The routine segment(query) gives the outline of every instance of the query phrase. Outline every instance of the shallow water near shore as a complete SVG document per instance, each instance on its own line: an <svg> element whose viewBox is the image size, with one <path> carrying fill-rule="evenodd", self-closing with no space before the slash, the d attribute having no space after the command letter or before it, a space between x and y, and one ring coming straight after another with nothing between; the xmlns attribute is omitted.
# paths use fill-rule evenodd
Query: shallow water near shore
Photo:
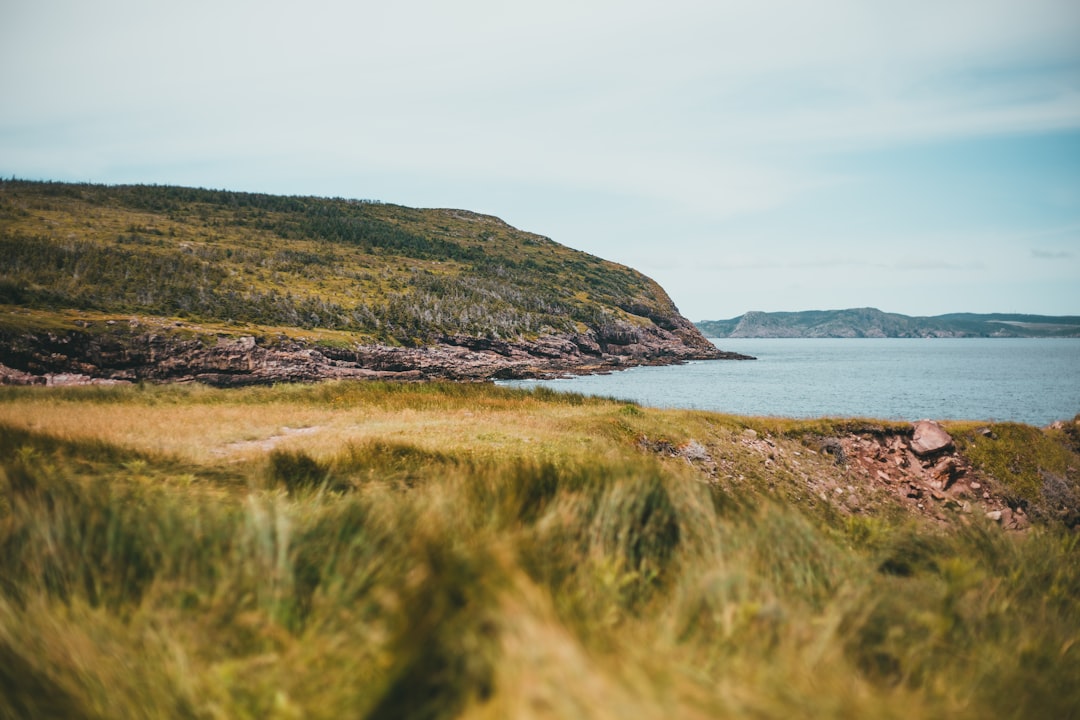
<svg viewBox="0 0 1080 720"><path fill-rule="evenodd" d="M824 416L914 420L923 418L1010 421L1041 425L1080 414L1080 339L977 339L714 339L721 349L756 356L756 361L698 361L679 366L633 368L617 373L552 380L505 381L499 384L520 387L546 386L554 390L615 397L655 407L698 409L744 415L803 418Z"/></svg>

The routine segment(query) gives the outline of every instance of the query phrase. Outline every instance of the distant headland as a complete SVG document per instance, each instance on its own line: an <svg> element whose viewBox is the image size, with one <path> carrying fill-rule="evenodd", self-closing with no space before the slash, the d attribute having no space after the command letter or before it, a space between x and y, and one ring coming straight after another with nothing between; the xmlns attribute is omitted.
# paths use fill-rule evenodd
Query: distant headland
<svg viewBox="0 0 1080 720"><path fill-rule="evenodd" d="M735 318L696 322L696 326L706 337L719 338L960 338L993 337L1030 338L1039 337L1080 337L1080 316L1050 316L1023 314L996 314L956 313L925 317L917 317L884 312L874 307L836 310L789 312L748 312Z"/></svg>

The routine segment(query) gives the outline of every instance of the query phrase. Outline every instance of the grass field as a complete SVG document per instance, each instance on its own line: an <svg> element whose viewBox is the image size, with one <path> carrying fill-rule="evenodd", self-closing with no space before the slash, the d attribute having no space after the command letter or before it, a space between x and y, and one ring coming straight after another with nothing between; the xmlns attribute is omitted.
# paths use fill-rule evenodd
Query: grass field
<svg viewBox="0 0 1080 720"><path fill-rule="evenodd" d="M809 482L855 483L831 457L815 452L809 439L850 431L853 420L781 421L645 408L619 401L475 385L326 383L224 391L189 385L0 389L0 717L131 718L1065 718L1080 717L1080 537L1060 523L1039 522L1025 533L1007 533L977 513L942 526L920 519L886 497L853 513L807 490ZM972 441L974 426L951 428L975 463L1023 496L1042 471L1073 485L1080 458L1072 435L1018 426L991 426L1001 440L992 453ZM746 438L767 439L773 449L765 458ZM708 455L716 469L708 474L695 459Z"/></svg>

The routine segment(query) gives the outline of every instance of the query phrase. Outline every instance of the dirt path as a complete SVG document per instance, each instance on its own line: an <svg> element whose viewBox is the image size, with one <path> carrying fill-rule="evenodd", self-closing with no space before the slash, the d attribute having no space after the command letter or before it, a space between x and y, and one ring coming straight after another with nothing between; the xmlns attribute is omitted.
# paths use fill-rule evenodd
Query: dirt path
<svg viewBox="0 0 1080 720"><path fill-rule="evenodd" d="M282 441L290 437L301 435L310 435L318 432L323 429L322 426L314 426L297 428L282 426L279 433L262 439L232 442L216 450L214 454L223 455L230 455L252 450L267 451L271 450Z"/></svg>

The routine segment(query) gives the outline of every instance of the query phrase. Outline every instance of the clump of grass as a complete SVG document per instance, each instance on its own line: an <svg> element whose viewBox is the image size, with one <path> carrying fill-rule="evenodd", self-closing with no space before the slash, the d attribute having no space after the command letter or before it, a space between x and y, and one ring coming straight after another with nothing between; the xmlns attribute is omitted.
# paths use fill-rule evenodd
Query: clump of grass
<svg viewBox="0 0 1080 720"><path fill-rule="evenodd" d="M987 426L961 426L956 438L959 447L978 469L1001 484L1011 505L1023 507L1031 514L1044 519L1059 520L1074 527L1080 519L1080 456L1070 445L1069 435L1059 431L1049 431L1015 423L997 423Z"/></svg>
<svg viewBox="0 0 1080 720"><path fill-rule="evenodd" d="M325 484L329 478L329 470L324 464L317 461L303 451L285 450L274 449L268 457L268 480L273 485L279 485L283 487L291 494L306 490L315 489Z"/></svg>
<svg viewBox="0 0 1080 720"><path fill-rule="evenodd" d="M431 477L439 468L457 465L461 460L452 454L428 450L409 443L370 440L359 443L351 443L333 459L334 471L342 476L364 481L396 482L411 485L424 478Z"/></svg>
<svg viewBox="0 0 1080 720"><path fill-rule="evenodd" d="M1080 705L1080 692L1067 676L1080 670L1080 655L1073 646L1079 638L1072 615L1079 609L1075 593L1080 590L1076 536L1040 531L1019 544L988 524L976 523L959 532L935 537L929 541L910 532L898 535L876 574L869 579L859 603L847 615L847 652L861 670L884 684L900 683L946 701L958 686L966 687L987 707L997 706L1015 717L1069 717ZM915 560L898 566L895 558L914 555Z"/></svg>

